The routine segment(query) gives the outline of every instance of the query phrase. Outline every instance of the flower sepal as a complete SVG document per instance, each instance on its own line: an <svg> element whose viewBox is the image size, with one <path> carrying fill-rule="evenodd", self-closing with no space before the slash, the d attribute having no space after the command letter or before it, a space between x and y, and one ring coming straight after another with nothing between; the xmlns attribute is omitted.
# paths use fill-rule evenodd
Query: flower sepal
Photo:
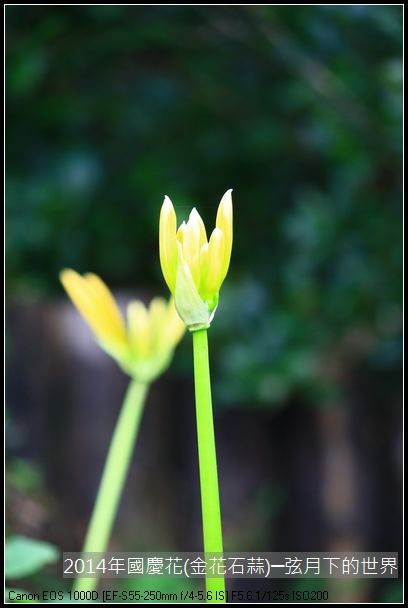
<svg viewBox="0 0 408 608"><path fill-rule="evenodd" d="M216 304L211 306L207 301L203 301L198 292L191 274L188 264L181 258L177 268L177 275L174 299L177 312L190 331L194 331L209 328L217 307L218 301L218 296Z"/></svg>
<svg viewBox="0 0 408 608"><path fill-rule="evenodd" d="M121 370L139 382L144 383L151 383L165 371L169 366L174 352L170 350L159 354L156 353L151 359L139 360L129 356L116 359ZM107 350L107 348L100 342L101 347Z"/></svg>

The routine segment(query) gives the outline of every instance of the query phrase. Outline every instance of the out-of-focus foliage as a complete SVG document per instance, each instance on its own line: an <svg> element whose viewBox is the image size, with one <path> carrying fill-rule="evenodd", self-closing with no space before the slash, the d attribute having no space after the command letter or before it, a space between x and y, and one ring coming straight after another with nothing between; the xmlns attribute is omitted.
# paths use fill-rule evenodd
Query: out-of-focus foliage
<svg viewBox="0 0 408 608"><path fill-rule="evenodd" d="M112 286L145 286L165 293L158 260L158 213L165 192L171 196L180 217L195 203L210 226L220 197L229 186L234 188L235 215L233 260L212 334L218 345L217 373L223 378L218 394L228 402L282 402L294 389L315 400L331 398L338 389L336 365L364 356L372 365L395 370L400 360L401 274L401 227L402 7L392 6L201 7L168 6L8 6L7 11L7 158L8 286L11 294L49 294L58 290L57 273L64 266L98 273Z"/></svg>
<svg viewBox="0 0 408 608"><path fill-rule="evenodd" d="M8 463L6 474L6 481L19 491L35 495L43 488L43 479L40 470L32 463L21 458L19 459L15 459Z"/></svg>
<svg viewBox="0 0 408 608"><path fill-rule="evenodd" d="M49 564L56 562L59 556L59 551L55 546L45 542L20 536L9 537L6 543L5 554L6 558L5 563L5 575L7 579L19 579L34 574Z"/></svg>

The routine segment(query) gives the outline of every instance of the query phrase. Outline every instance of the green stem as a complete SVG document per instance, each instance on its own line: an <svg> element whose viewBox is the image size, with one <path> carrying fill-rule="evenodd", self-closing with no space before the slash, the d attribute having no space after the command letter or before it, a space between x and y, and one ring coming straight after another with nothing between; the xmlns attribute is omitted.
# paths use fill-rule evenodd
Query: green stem
<svg viewBox="0 0 408 608"><path fill-rule="evenodd" d="M134 446L137 436L146 395L149 386L131 379L112 438L108 452L97 496L83 547L83 553L90 552L102 552L106 551L129 467ZM98 577L93 578L77 578L74 583L74 590L81 591L95 590L98 585Z"/></svg>
<svg viewBox="0 0 408 608"><path fill-rule="evenodd" d="M223 548L218 478L213 418L211 392L207 332L205 328L193 332L194 372L195 381L196 411L199 460L204 546L205 554L217 553L222 554ZM225 581L223 576L215 578L206 577L207 603L225 603Z"/></svg>

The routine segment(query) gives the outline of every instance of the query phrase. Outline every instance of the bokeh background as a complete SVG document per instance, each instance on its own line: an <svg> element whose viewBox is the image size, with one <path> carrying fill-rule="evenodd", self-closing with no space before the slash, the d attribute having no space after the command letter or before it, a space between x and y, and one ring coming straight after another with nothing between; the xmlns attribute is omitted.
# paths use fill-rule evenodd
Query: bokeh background
<svg viewBox="0 0 408 608"><path fill-rule="evenodd" d="M195 204L208 225L212 225L221 195L232 186L235 212L233 260L210 336L216 429L226 551L401 551L401 509L402 129L402 6L7 6L6 11L7 59L7 203L7 533L48 541L63 550L80 550L111 433L128 380L100 350L59 285L58 274L63 267L96 272L111 286L120 302L167 293L158 261L158 216L164 193L172 196L180 221ZM120 550L199 550L202 543L190 335L186 335L168 372L152 387L111 547ZM331 601L398 601L402 589L398 581L367 581L348 583L319 582L319 588L329 589ZM18 582L26 589L66 588L58 564ZM231 582L230 589L306 589L307 581ZM161 581L164 590L178 583Z"/></svg>

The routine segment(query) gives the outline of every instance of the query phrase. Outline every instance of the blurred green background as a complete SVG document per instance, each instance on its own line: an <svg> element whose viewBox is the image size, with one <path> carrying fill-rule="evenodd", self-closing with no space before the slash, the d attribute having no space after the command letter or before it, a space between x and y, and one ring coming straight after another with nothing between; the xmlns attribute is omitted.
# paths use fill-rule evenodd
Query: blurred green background
<svg viewBox="0 0 408 608"><path fill-rule="evenodd" d="M401 505L402 133L402 7L398 6L7 6L6 110L8 357L8 436L9 532L49 540L65 550L79 550L125 381L91 341L76 351L87 329L75 316L75 332L63 332L71 311L57 278L62 267L98 273L120 297L166 294L158 259L158 216L164 193L173 199L180 223L195 205L210 227L223 192L234 188L234 255L211 332L214 394L227 550L399 550L401 543ZM200 547L200 525L189 335L177 352L173 367L153 391L151 413L147 407L144 429L114 543L129 542L129 550ZM334 599L390 601L399 595L397 583L372 583L354 589L338 588ZM40 514L34 527L29 507ZM59 571L47 575L55 586Z"/></svg>

